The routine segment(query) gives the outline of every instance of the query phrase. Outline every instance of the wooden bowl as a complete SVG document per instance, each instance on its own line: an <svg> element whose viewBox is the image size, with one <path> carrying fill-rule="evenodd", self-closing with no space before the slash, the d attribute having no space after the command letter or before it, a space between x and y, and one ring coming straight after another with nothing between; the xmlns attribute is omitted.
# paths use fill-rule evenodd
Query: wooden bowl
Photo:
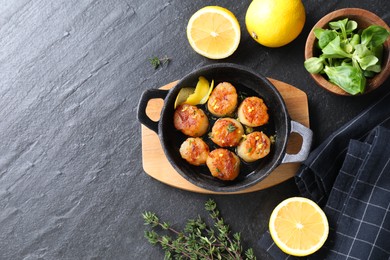
<svg viewBox="0 0 390 260"><path fill-rule="evenodd" d="M366 10L357 8L346 8L337 10L326 15L315 24L310 32L305 45L305 60L306 60L312 57L317 57L320 55L320 51L317 45L317 40L313 31L316 28L322 28L327 29L329 22L348 18L357 22L359 29L364 29L372 25L378 25L390 30L388 25L380 18L375 14ZM368 78L366 88L364 94L372 91L377 88L386 80L390 73L390 57L389 53L390 45L390 36L384 44L384 49L382 61L382 70L372 78ZM351 96L351 95L343 90L339 87L331 83L320 74L310 74L317 84L327 90L338 95Z"/></svg>

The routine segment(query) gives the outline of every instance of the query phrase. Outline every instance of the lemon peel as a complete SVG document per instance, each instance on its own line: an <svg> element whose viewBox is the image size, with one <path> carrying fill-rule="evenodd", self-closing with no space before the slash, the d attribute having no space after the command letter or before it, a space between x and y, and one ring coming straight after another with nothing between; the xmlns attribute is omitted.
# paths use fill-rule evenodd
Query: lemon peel
<svg viewBox="0 0 390 260"><path fill-rule="evenodd" d="M195 89L196 88L189 87L185 87L181 89L180 90L175 100L174 107L175 110L177 106L178 106L185 102L190 95L194 93Z"/></svg>
<svg viewBox="0 0 390 260"><path fill-rule="evenodd" d="M204 104L208 101L209 97L210 96L212 91L214 87L214 81L213 79L209 87L209 89L207 95L206 95L201 99L200 104Z"/></svg>
<svg viewBox="0 0 390 260"><path fill-rule="evenodd" d="M184 103L187 104L192 105L205 104L207 101L213 89L214 85L214 81L213 79L210 85L209 82L205 77L201 76L200 76L198 80L197 84L195 88L191 87L185 87L181 89L180 90L175 100L174 106L174 110L178 106Z"/></svg>

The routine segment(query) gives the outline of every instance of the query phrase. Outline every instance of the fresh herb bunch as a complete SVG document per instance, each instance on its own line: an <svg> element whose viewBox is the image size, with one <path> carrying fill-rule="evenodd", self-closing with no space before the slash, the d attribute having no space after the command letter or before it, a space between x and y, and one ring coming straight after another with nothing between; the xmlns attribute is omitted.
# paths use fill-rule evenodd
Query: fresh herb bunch
<svg viewBox="0 0 390 260"><path fill-rule="evenodd" d="M214 228L209 228L199 215L196 219L189 219L183 231L178 231L171 227L169 223L165 222L161 222L156 214L148 211L142 214L145 225L151 226L151 230L145 230L145 236L151 245L160 245L165 252L165 259L242 259L255 260L256 258L251 248L243 252L240 233L231 234L229 227L222 218L214 200L210 199L205 203L205 207L214 223ZM157 229L162 232L167 231L166 235L159 235L155 230Z"/></svg>
<svg viewBox="0 0 390 260"><path fill-rule="evenodd" d="M330 82L334 83L347 92L353 95L364 92L366 85L366 79L374 76L381 71L381 66L383 51L383 44L387 39L390 34L385 28L377 25L372 25L359 32L357 21L345 19L331 22L329 24L330 29L326 29L318 28L314 29L315 36L318 40L318 47L322 50L322 54L318 57L313 57L305 61L304 65L307 71L314 74L326 74Z"/></svg>
<svg viewBox="0 0 390 260"><path fill-rule="evenodd" d="M155 56L151 58L149 58L149 61L154 68L155 69L160 68L158 67L163 66L169 63L170 61L170 59L166 56L165 56L162 58L160 58Z"/></svg>

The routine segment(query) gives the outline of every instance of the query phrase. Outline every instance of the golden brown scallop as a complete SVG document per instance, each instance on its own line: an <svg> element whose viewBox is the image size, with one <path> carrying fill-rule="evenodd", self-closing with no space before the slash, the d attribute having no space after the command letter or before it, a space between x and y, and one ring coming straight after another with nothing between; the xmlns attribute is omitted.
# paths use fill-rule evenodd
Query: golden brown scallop
<svg viewBox="0 0 390 260"><path fill-rule="evenodd" d="M242 125L241 124L241 123L234 119L230 118L220 118L214 123L210 137L213 142L222 147L230 147L237 146L239 143L241 139L244 134L244 130Z"/></svg>
<svg viewBox="0 0 390 260"><path fill-rule="evenodd" d="M233 113L237 107L238 99L237 91L233 85L227 82L222 82L217 85L212 92L209 98L207 105L208 110L214 115L218 117L221 117L229 115Z"/></svg>
<svg viewBox="0 0 390 260"><path fill-rule="evenodd" d="M257 127L263 125L267 123L269 119L269 116L267 111L268 109L266 105L262 99L258 97L248 97L243 100L238 109L238 117L241 123L248 126L253 127Z"/></svg>
<svg viewBox="0 0 390 260"><path fill-rule="evenodd" d="M237 148L237 152L238 156L242 158L244 161L249 162L253 162L264 157L268 155L270 151L271 142L267 135L266 135L262 132L257 131L250 134L249 134L245 137L243 139Z"/></svg>
<svg viewBox="0 0 390 260"><path fill-rule="evenodd" d="M212 175L213 176L222 180L234 180L238 176L240 168L240 160L237 155L230 151L222 148L218 148L209 153L206 163Z"/></svg>
<svg viewBox="0 0 390 260"><path fill-rule="evenodd" d="M175 109L174 116L174 124L175 128L179 130L186 135L193 137L197 137L201 136L206 133L209 125L209 122L207 117L203 110L195 106L186 104L182 104Z"/></svg>
<svg viewBox="0 0 390 260"><path fill-rule="evenodd" d="M200 138L198 137L194 137L196 138L188 137L182 144L179 151L180 151L181 157L187 161L189 163L197 166L205 164L209 153L209 148L207 144Z"/></svg>

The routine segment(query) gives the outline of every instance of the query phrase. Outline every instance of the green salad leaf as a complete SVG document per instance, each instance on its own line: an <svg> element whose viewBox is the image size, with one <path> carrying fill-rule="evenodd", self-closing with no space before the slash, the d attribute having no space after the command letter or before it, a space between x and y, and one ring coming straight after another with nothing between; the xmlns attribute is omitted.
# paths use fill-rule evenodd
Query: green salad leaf
<svg viewBox="0 0 390 260"><path fill-rule="evenodd" d="M354 34L351 39L350 42L351 45L355 48L356 45L360 44L360 35L358 34Z"/></svg>
<svg viewBox="0 0 390 260"><path fill-rule="evenodd" d="M334 39L325 46L322 50L324 57L329 58L351 58L352 56L351 54L346 52L341 46L341 41L340 36L336 36L336 38Z"/></svg>
<svg viewBox="0 0 390 260"><path fill-rule="evenodd" d="M337 37L337 33L334 31L330 30L326 30L319 28L318 28L314 30L314 33L316 37L318 40L318 44L319 48L323 49L326 45Z"/></svg>
<svg viewBox="0 0 390 260"><path fill-rule="evenodd" d="M353 31L357 29L358 25L356 21L350 20L349 20L346 25L346 32L349 34L353 32Z"/></svg>
<svg viewBox="0 0 390 260"><path fill-rule="evenodd" d="M355 59L359 64L362 69L365 70L369 67L375 65L379 60L374 54L374 52L370 51L366 46L362 44L359 44L355 46L355 51L353 55L353 59Z"/></svg>
<svg viewBox="0 0 390 260"><path fill-rule="evenodd" d="M332 22L329 23L329 27L332 29L336 31L339 30L341 31L341 35L340 36L344 39L348 38L347 37L346 26L347 26L348 18L345 19Z"/></svg>
<svg viewBox="0 0 390 260"><path fill-rule="evenodd" d="M387 39L387 38L390 34L390 32L388 31L384 28L380 26L374 25L372 25L362 31L361 40L361 44L365 45L369 48L376 47L383 44Z"/></svg>
<svg viewBox="0 0 390 260"><path fill-rule="evenodd" d="M319 57L312 57L310 58L304 62L304 66L306 69L308 71L313 74L316 74L321 73L321 72L324 68L323 58Z"/></svg>
<svg viewBox="0 0 390 260"><path fill-rule="evenodd" d="M325 66L324 71L329 78L330 82L331 82L337 85L345 91L353 95L363 93L365 89L366 83L366 79L360 69L353 66L339 66L333 67Z"/></svg>

